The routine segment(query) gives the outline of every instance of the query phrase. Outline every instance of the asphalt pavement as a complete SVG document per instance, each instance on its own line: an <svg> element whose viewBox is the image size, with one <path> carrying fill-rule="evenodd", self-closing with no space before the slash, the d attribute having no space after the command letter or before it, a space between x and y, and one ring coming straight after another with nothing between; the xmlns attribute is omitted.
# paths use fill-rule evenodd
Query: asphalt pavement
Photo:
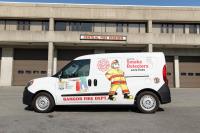
<svg viewBox="0 0 200 133"><path fill-rule="evenodd" d="M200 88L196 88L192 89L191 88L181 89L171 89L172 97L172 103L160 106L162 107L154 114L144 114L138 113L137 109L127 106L86 106L56 107L55 111L51 113L43 114L36 113L29 108L22 104L22 95L24 87L0 87L0 133L200 133Z"/></svg>

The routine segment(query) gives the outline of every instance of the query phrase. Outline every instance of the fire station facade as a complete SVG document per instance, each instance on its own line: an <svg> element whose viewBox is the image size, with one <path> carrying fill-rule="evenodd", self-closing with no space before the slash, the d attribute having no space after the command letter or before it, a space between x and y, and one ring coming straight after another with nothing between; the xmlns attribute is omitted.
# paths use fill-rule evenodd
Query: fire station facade
<svg viewBox="0 0 200 133"><path fill-rule="evenodd" d="M0 86L8 86L25 85L31 79L46 76L50 76L55 73L72 59L78 56L86 54L99 53L122 52L150 52L161 51L165 53L166 57L169 83L170 87L183 88L189 87L194 88L200 87L200 8L196 7L164 7L142 6L128 6L106 5L88 5L66 4L13 3L0 3L0 53L1 57L0 64Z"/></svg>

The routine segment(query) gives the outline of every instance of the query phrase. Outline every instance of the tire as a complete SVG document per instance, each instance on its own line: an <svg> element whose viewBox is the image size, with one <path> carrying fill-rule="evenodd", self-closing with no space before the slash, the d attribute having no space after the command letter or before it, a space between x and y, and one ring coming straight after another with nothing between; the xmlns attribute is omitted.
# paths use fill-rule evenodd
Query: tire
<svg viewBox="0 0 200 133"><path fill-rule="evenodd" d="M150 114L150 113L154 113L158 110L159 106L159 99L155 93L149 91L145 91L141 93L137 96L136 101L137 108L138 108L140 112Z"/></svg>
<svg viewBox="0 0 200 133"><path fill-rule="evenodd" d="M32 106L35 112L42 113L48 113L52 111L55 105L55 103L53 98L49 93L43 92L38 93L34 98L33 101Z"/></svg>

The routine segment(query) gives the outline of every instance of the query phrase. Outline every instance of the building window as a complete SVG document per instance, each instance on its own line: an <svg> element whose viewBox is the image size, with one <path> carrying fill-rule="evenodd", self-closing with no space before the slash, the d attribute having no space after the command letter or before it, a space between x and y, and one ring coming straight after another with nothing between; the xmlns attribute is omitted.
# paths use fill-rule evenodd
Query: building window
<svg viewBox="0 0 200 133"><path fill-rule="evenodd" d="M109 32L112 33L110 32L115 33L116 31L116 23L106 23L106 32Z"/></svg>
<svg viewBox="0 0 200 133"><path fill-rule="evenodd" d="M179 24L165 23L157 23L153 24L153 32L156 33L177 33L184 34L185 32L185 24Z"/></svg>
<svg viewBox="0 0 200 133"><path fill-rule="evenodd" d="M195 73L195 76L200 76L200 73Z"/></svg>
<svg viewBox="0 0 200 133"><path fill-rule="evenodd" d="M185 72L181 72L181 76L186 76L187 74Z"/></svg>
<svg viewBox="0 0 200 133"><path fill-rule="evenodd" d="M66 22L62 21L61 23L61 21L57 21L55 24L55 30L58 31L77 31L92 32L93 30L93 23L87 22Z"/></svg>
<svg viewBox="0 0 200 133"><path fill-rule="evenodd" d="M24 71L22 70L18 70L18 74L24 74Z"/></svg>
<svg viewBox="0 0 200 133"><path fill-rule="evenodd" d="M174 33L178 33L183 34L185 33L185 24L174 24Z"/></svg>
<svg viewBox="0 0 200 133"><path fill-rule="evenodd" d="M190 73L192 72L188 73L188 76L193 76L194 74L195 73Z"/></svg>
<svg viewBox="0 0 200 133"><path fill-rule="evenodd" d="M5 30L6 29L6 25L4 24L6 24L5 21L6 20L0 20L0 30Z"/></svg>
<svg viewBox="0 0 200 133"><path fill-rule="evenodd" d="M13 30L17 30L17 21L15 20L5 20L5 30L11 30L9 31Z"/></svg>
<svg viewBox="0 0 200 133"><path fill-rule="evenodd" d="M30 21L26 20L22 20L18 21L18 28L16 29L21 30L30 30Z"/></svg>
<svg viewBox="0 0 200 133"><path fill-rule="evenodd" d="M66 22L60 21L59 22L55 22L55 30L58 31L66 31Z"/></svg>
<svg viewBox="0 0 200 133"><path fill-rule="evenodd" d="M152 25L153 30L152 28L153 33L161 33L161 31L162 27L161 29L162 25L160 24L156 24L158 23Z"/></svg>
<svg viewBox="0 0 200 133"><path fill-rule="evenodd" d="M81 23L79 22L71 22L70 25L70 31L81 31Z"/></svg>
<svg viewBox="0 0 200 133"><path fill-rule="evenodd" d="M146 24L142 23L140 23L139 26L139 33L146 33Z"/></svg>
<svg viewBox="0 0 200 133"><path fill-rule="evenodd" d="M47 74L47 71L40 71L40 74Z"/></svg>
<svg viewBox="0 0 200 133"><path fill-rule="evenodd" d="M106 29L105 23L101 22L97 22L99 23L94 23L93 27L93 31L96 32L100 32L101 33L106 32L105 28Z"/></svg>
<svg viewBox="0 0 200 133"><path fill-rule="evenodd" d="M139 27L139 24L134 23L130 23L129 25L128 23L128 32L131 33L139 33L140 30L139 29L140 25Z"/></svg>
<svg viewBox="0 0 200 133"><path fill-rule="evenodd" d="M123 24L121 23L117 23L116 28L116 32L123 32Z"/></svg>
<svg viewBox="0 0 200 133"><path fill-rule="evenodd" d="M39 74L39 71L34 70L33 73L34 74Z"/></svg>
<svg viewBox="0 0 200 133"><path fill-rule="evenodd" d="M171 73L169 72L166 73L168 74L166 75L171 76Z"/></svg>
<svg viewBox="0 0 200 133"><path fill-rule="evenodd" d="M90 32L94 31L93 30L93 23L90 23L85 22L81 23L81 31Z"/></svg>
<svg viewBox="0 0 200 133"><path fill-rule="evenodd" d="M174 28L173 24L161 24L161 33L174 33Z"/></svg>
<svg viewBox="0 0 200 133"><path fill-rule="evenodd" d="M195 24L190 24L189 27L189 33L191 33L196 34L197 32L197 25Z"/></svg>
<svg viewBox="0 0 200 133"><path fill-rule="evenodd" d="M26 74L31 74L31 71L30 70L26 70L25 73Z"/></svg>
<svg viewBox="0 0 200 133"><path fill-rule="evenodd" d="M0 30L24 30L39 31L43 30L43 31L47 30L45 31L49 30L49 22L44 20L45 21L39 20L20 20L8 19L6 20L0 20Z"/></svg>
<svg viewBox="0 0 200 133"><path fill-rule="evenodd" d="M49 22L47 21L42 21L42 31L48 31L49 29Z"/></svg>
<svg viewBox="0 0 200 133"><path fill-rule="evenodd" d="M129 23L105 22L97 22L99 23L90 22L70 21L56 21L55 24L55 31L74 31L91 32L106 32L110 33L123 32L128 32L128 30L131 34L132 32L139 33L146 33L146 24L144 23Z"/></svg>
<svg viewBox="0 0 200 133"><path fill-rule="evenodd" d="M131 33L146 33L146 24L144 23L129 23L128 26L128 32Z"/></svg>

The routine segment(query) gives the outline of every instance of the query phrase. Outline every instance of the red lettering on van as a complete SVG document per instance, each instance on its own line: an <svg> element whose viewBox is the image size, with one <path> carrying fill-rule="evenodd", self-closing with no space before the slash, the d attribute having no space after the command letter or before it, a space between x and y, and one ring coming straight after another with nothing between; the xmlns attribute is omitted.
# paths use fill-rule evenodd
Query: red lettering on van
<svg viewBox="0 0 200 133"><path fill-rule="evenodd" d="M149 65L147 64L143 64L145 63L141 60L139 60L132 58L131 59L127 59L127 68L145 68L143 69L149 68Z"/></svg>

